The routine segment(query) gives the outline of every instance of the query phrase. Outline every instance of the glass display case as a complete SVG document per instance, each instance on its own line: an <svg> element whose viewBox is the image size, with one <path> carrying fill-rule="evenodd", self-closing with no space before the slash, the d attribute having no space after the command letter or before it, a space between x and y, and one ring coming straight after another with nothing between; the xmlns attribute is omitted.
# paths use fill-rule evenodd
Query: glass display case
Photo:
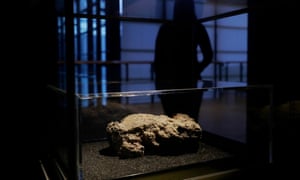
<svg viewBox="0 0 300 180"><path fill-rule="evenodd" d="M265 159L266 163L271 162L272 150L271 146L272 126L272 87L265 85L248 85L244 83L204 81L199 81L198 88L190 89L177 89L155 90L153 81L126 81L122 82L114 82L110 91L91 94L81 94L77 93L73 96L75 108L68 108L66 92L60 89L49 87L57 106L54 126L53 141L55 145L54 151L56 155L54 159L63 172L75 173L81 179L108 179L139 178L178 172L181 172L175 176L181 179L204 175L210 172L206 167L211 166L219 170L227 170L241 167L249 161L252 156ZM196 93L203 93L201 105L197 119L183 116L185 120L178 124L176 117L166 116L161 101L161 97L186 97ZM134 117L126 123L125 118ZM181 115L185 113L178 110ZM178 105L183 102L178 101ZM129 144L130 148L125 146Z"/></svg>
<svg viewBox="0 0 300 180"><path fill-rule="evenodd" d="M247 44L247 1L195 1L196 12L199 21L204 23L208 31L213 47L215 59L202 76L203 80L198 82L198 87L190 89L168 89L156 90L153 79L153 70L154 44L160 25L172 19L174 0L159 0L155 1L137 0L112 1L108 0L77 0L57 1L57 59L51 63L55 69L49 75L54 82L49 83L49 114L47 148L49 155L48 161L52 162L52 174L58 174L55 179L138 179L142 178L161 179L184 179L202 176L215 172L224 171L233 172L254 159L267 163L272 162L272 87L265 85L247 85L247 79ZM173 99L172 103L163 106L162 99ZM170 115L165 112L177 107L176 114ZM228 70L229 64L234 66L234 73ZM239 41L232 43L231 37ZM230 82L237 78L240 82ZM197 55L203 57L200 50Z"/></svg>
<svg viewBox="0 0 300 180"><path fill-rule="evenodd" d="M245 167L259 167L265 164L269 165L283 160L283 167L296 153L290 153L289 146L295 141L286 141L294 138L297 126L293 126L298 115L294 98L298 97L297 88L278 81L276 68L266 74L265 67L269 67L269 52L273 46L265 51L265 47L258 46L263 33L255 33L266 27L261 24L253 29L253 22L266 19L275 14L272 8L262 16L256 16L256 11L267 10L268 4L264 4L262 9L252 8L258 3L250 4L246 0L239 1L195 0L197 20L206 27L212 44L214 56L212 62L201 75L203 80L198 82L198 87L191 89L155 89L153 65L155 39L161 24L172 21L173 9L175 0L64 0L52 2L52 6L38 8L41 13L45 8L51 12L49 21L43 21L48 29L47 34L41 33L47 40L41 39L48 53L36 51L35 61L47 65L32 71L25 71L33 75L47 77L45 81L31 79L34 85L47 84L46 97L33 95L47 105L46 118L38 119L42 129L41 148L39 157L48 175L55 176L51 179L202 179L226 174L237 175ZM167 116L164 110L178 105L179 116ZM175 97L175 102L163 107L162 98ZM140 117L130 123L134 128L130 130L125 121L130 117ZM197 116L186 116L189 109L196 108ZM182 104L192 94L203 94L189 101ZM256 52L267 55L267 58L255 56ZM288 104L281 105L281 100L289 99ZM201 105L199 108L191 103L199 101ZM263 83L275 83L274 95L272 86ZM203 55L201 50L197 50L200 60ZM35 17L39 17L39 13L33 13ZM135 122L142 122L139 127ZM39 112L35 108L33 113Z"/></svg>

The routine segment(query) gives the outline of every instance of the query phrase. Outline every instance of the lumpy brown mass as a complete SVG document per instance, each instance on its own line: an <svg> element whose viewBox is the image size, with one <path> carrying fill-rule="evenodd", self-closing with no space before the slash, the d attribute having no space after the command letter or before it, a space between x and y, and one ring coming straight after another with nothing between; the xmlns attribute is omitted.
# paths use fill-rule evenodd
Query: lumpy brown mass
<svg viewBox="0 0 300 180"><path fill-rule="evenodd" d="M106 129L112 149L121 157L125 158L142 156L146 153L173 153L192 152L198 150L199 140L201 139L202 129L199 124L186 114L178 114L173 117L169 117L165 115L158 115L143 113L135 113L133 114L129 114L120 121L111 122L107 125Z"/></svg>

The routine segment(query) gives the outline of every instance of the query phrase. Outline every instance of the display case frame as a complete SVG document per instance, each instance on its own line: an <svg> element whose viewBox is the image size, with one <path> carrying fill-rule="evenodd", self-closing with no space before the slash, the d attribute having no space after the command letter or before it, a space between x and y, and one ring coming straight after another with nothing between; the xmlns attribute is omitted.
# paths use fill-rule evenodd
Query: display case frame
<svg viewBox="0 0 300 180"><path fill-rule="evenodd" d="M260 158L267 164L272 162L272 104L272 87L267 85L248 85L244 83L215 82L211 82L209 86L190 89L180 89L158 90L153 89L153 82L127 82L122 82L123 90L103 93L91 94L77 94L73 95L75 105L72 111L75 118L72 122L72 126L67 122L68 110L65 105L67 94L65 91L53 87L49 87L50 91L54 93L60 107L56 119L60 119L55 130L57 136L54 144L58 145L55 150L57 155L55 158L63 173L72 172L70 168L75 165L75 172L79 178L88 179L125 179L144 178L166 174L172 175L178 171L183 171L182 178L190 178L194 176L201 176L210 172L205 170L205 167L215 166L214 171L236 169L241 168L250 163L252 157ZM231 118L235 118L235 114L242 114L237 110L228 106L242 107L243 111L241 120L245 123L243 124L245 139L235 139L226 133L233 131L235 127L231 129L223 130L224 134L218 133L219 129L213 130L205 122L201 122L201 116L199 122L203 129L200 148L196 153L184 153L173 156L169 154L163 156L155 154L147 155L137 158L122 159L111 151L105 128L109 121L102 119L109 117L116 121L121 119L128 114L135 113L142 113L163 114L163 109L153 111L154 104L159 107L160 102L158 96L162 94L191 93L189 92L204 91L208 99L203 99L204 118L216 113L225 115L220 119L213 117L207 121L227 122L234 126ZM264 139L257 142L257 136L262 136ZM210 100L214 103L219 103L208 107ZM116 114L118 114L120 108L123 112L116 118ZM257 98L261 99L253 101L248 98ZM140 86L140 90L131 90L136 88ZM243 104L235 104L242 100ZM109 102L113 102L113 106L109 106ZM98 125L93 121L97 119ZM199 85L204 84L200 80ZM141 106L141 100L145 102ZM95 117L95 113L99 113ZM64 135L66 139L62 138Z"/></svg>
<svg viewBox="0 0 300 180"><path fill-rule="evenodd" d="M80 132L82 119L82 110L81 106L84 99L98 99L102 96L110 96L109 93L125 96L125 103L132 94L129 90L113 90L107 94L102 92L88 95L84 94L77 94L76 75L75 69L78 64L75 57L74 30L74 18L78 17L115 20L114 22L124 21L133 22L137 21L158 22L163 22L165 19L156 19L125 17L119 17L115 14L111 14L104 16L87 13L88 14L75 14L73 0L65 0L63 9L62 18L66 22L62 26L62 38L64 42L58 46L63 46L63 52L61 52L64 61L54 62L63 66L65 76L60 81L63 85L53 84L49 86L49 95L52 102L51 107L53 110L53 121L49 122L50 126L49 140L50 144L50 159L52 159L60 177L71 179L88 179L91 177L109 179L135 178L151 176L153 174L168 172L174 173L183 169L192 169L196 167L198 173L205 175L206 171L198 170L199 166L204 167L218 165L217 169L228 170L228 168L237 167L245 163L244 159L250 159L252 153L248 153L249 149L255 149L257 144L255 140L257 134L267 135L267 139L263 139L259 144L263 153L258 153L258 159L262 157L262 161L268 163L270 154L269 138L272 133L269 129L271 115L268 115L272 112L271 99L272 93L269 86L262 85L254 86L250 86L244 83L236 83L225 86L220 85L217 81L217 75L214 74L215 80L209 80L213 86L202 88L196 88L196 92L201 90L211 91L214 97L219 97L225 91L232 89L235 91L251 89L265 89L254 93L247 94L247 99L263 97L255 102L251 102L246 104L247 111L249 107L255 107L248 117L248 111L247 114L247 139L250 143L245 146L240 146L241 144L213 133L204 132L205 138L214 139L215 144L213 146L220 147L235 152L240 152L238 158L224 158L192 164L185 164L181 166L169 168L164 168L157 171L145 172L137 172L115 177L105 177L97 175L88 177L85 168L84 158L83 145ZM251 121L259 116L256 110L263 107L268 107L267 120L257 132L256 128L251 129L257 125L256 121ZM112 53L107 53L107 60L120 60L120 52L118 52L118 42L110 42L108 39ZM246 7L239 10L235 9L219 16L218 14L204 19L209 20L214 20L224 17L242 14L247 12ZM140 96L147 94L147 96L153 96L159 92L151 88L134 91L135 95ZM118 75L120 70L118 66L115 68L110 69ZM107 78L108 83L115 82L114 76ZM110 29L113 31L108 31L112 36L119 32L114 29ZM59 67L57 72L52 72L55 77L61 73ZM268 128L267 132L260 130ZM174 90L175 93L183 90ZM87 169L93 169L92 165ZM87 65L91 62L86 61ZM110 15L115 17L111 19ZM110 24L112 28L115 25ZM122 79L117 78L118 81ZM195 176L200 174L194 174Z"/></svg>

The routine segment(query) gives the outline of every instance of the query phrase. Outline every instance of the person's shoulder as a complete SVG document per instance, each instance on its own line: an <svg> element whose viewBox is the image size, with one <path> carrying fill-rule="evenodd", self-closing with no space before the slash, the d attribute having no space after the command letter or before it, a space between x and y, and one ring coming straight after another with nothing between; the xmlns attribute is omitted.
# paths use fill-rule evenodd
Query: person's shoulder
<svg viewBox="0 0 300 180"><path fill-rule="evenodd" d="M163 29L172 28L174 27L174 23L172 22L163 22L165 23L161 24L161 28Z"/></svg>
<svg viewBox="0 0 300 180"><path fill-rule="evenodd" d="M159 29L159 32L162 33L166 34L167 33L168 33L174 29L174 25L170 22L166 22L162 24L161 25Z"/></svg>
<svg viewBox="0 0 300 180"><path fill-rule="evenodd" d="M197 21L196 23L196 27L199 29L205 29L205 27L202 23Z"/></svg>

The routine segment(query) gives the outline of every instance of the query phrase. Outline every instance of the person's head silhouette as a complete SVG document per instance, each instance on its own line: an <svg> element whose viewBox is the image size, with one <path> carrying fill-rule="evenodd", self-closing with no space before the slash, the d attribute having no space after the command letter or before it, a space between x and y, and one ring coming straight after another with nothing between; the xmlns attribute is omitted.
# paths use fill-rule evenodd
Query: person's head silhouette
<svg viewBox="0 0 300 180"><path fill-rule="evenodd" d="M184 22L188 21L192 21L196 20L196 18L194 2L193 0L175 0L173 15L173 20L175 21Z"/></svg>

